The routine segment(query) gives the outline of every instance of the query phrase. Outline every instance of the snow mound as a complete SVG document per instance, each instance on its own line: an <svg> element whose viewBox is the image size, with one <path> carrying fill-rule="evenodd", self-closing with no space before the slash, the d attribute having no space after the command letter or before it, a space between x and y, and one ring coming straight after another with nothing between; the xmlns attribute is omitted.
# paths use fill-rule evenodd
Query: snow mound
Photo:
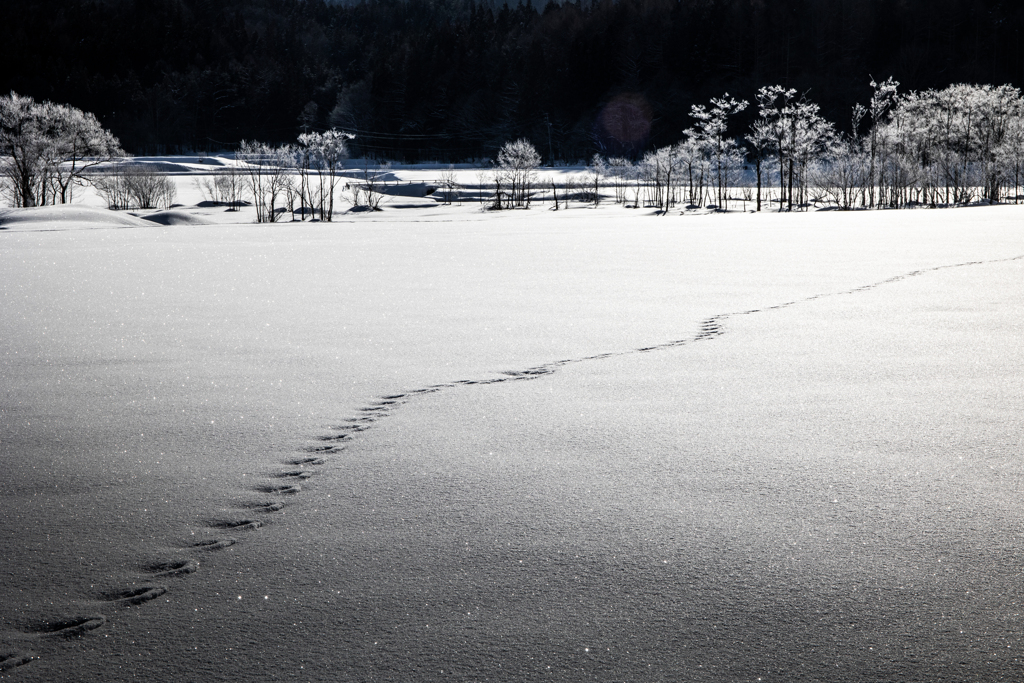
<svg viewBox="0 0 1024 683"><path fill-rule="evenodd" d="M88 170L90 174L99 175L118 172L125 173L145 173L173 175L178 174L191 174L199 171L210 172L207 168L199 169L184 163L159 160L153 160L146 158L133 158L129 160L99 164Z"/></svg>
<svg viewBox="0 0 1024 683"><path fill-rule="evenodd" d="M151 227L151 224L131 215L118 213L110 210L74 205L60 205L40 207L8 209L0 209L0 230L35 230L115 228L138 227Z"/></svg>
<svg viewBox="0 0 1024 683"><path fill-rule="evenodd" d="M200 216L177 210L166 210L141 217L144 220L167 226L190 225L209 225L209 221L205 220Z"/></svg>

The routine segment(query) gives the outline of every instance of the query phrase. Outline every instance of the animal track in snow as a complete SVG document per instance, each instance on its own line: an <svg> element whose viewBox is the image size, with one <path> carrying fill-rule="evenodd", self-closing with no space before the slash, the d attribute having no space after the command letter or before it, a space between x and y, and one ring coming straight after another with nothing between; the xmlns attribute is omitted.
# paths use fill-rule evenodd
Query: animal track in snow
<svg viewBox="0 0 1024 683"><path fill-rule="evenodd" d="M1024 260L1023 254L1013 257L983 261L973 261L942 265L908 272L873 283L842 291L818 294L762 308L719 314L705 319L700 323L698 332L692 337L616 352L607 352L576 358L566 359L518 370L502 371L499 377L479 379L462 379L446 383L430 385L400 393L385 395L373 402L356 410L360 417L350 418L345 425L332 428L335 433L316 437L322 441L349 441L358 433L369 429L379 420L389 415L391 411L412 399L441 391L460 387L533 380L552 374L564 365L669 349L716 338L726 333L725 323L729 318L783 309L822 298L848 295L868 291L913 277L942 270L986 264ZM306 448L306 452L328 452L332 447Z"/></svg>
<svg viewBox="0 0 1024 683"><path fill-rule="evenodd" d="M257 530L263 526L263 522L258 520L244 519L242 520L213 520L207 523L210 528L241 531Z"/></svg>
<svg viewBox="0 0 1024 683"><path fill-rule="evenodd" d="M293 495L299 493L302 489L301 485L296 483L297 484L262 484L255 487L257 491L268 494L287 495Z"/></svg>
<svg viewBox="0 0 1024 683"><path fill-rule="evenodd" d="M287 464L295 466L318 466L326 464L326 460L322 458L312 456L310 457L293 458L286 461Z"/></svg>
<svg viewBox="0 0 1024 683"><path fill-rule="evenodd" d="M8 652L0 653L0 672L6 672L29 663L36 657L28 652L14 651Z"/></svg>
<svg viewBox="0 0 1024 683"><path fill-rule="evenodd" d="M284 509L285 505L284 503L277 501L271 502L256 502L244 503L238 506L255 512L270 513L277 512Z"/></svg>
<svg viewBox="0 0 1024 683"><path fill-rule="evenodd" d="M344 450L344 447L340 446L310 446L300 449L304 452L322 454L331 454L338 453ZM294 462L290 464L300 464Z"/></svg>
<svg viewBox="0 0 1024 683"><path fill-rule="evenodd" d="M81 636L88 632L102 627L108 621L104 615L90 615L52 621L44 621L29 628L27 632L40 637L64 637L69 638Z"/></svg>
<svg viewBox="0 0 1024 683"><path fill-rule="evenodd" d="M369 429L369 425L366 421L360 420L358 423L336 426L332 429L336 431L351 434L360 432Z"/></svg>
<svg viewBox="0 0 1024 683"><path fill-rule="evenodd" d="M279 472L272 475L274 478L294 480L303 480L308 479L314 476L313 472L306 470L288 470L290 471Z"/></svg>
<svg viewBox="0 0 1024 683"><path fill-rule="evenodd" d="M171 577L182 576L193 573L198 570L199 565L198 561L191 559L185 559L181 560L159 561L147 564L142 567L143 571L151 574L155 577Z"/></svg>
<svg viewBox="0 0 1024 683"><path fill-rule="evenodd" d="M196 542L188 546L193 549L210 552L223 550L233 545L237 542L236 539L230 538L215 538Z"/></svg>
<svg viewBox="0 0 1024 683"><path fill-rule="evenodd" d="M166 587L160 586L144 586L136 588L109 592L101 594L100 598L104 602L123 607L140 605L151 600L158 598L167 592Z"/></svg>
<svg viewBox="0 0 1024 683"><path fill-rule="evenodd" d="M282 483L267 483L254 487L259 492L280 495L298 494L303 490L297 482L314 476L308 468L326 464L324 456L339 453L361 433L370 429L409 401L439 392L463 387L536 380L553 374L566 365L670 349L719 337L727 332L726 324L730 318L779 310L824 298L857 294L927 273L976 265L1023 260L1024 255L1009 258L951 264L916 270L843 291L818 294L765 307L715 315L701 321L695 334L686 338L619 351L601 353L555 361L522 369L503 371L496 376L453 381L382 396L356 410L356 415L331 429L332 433L315 437L323 445L307 446L298 449L310 455L289 458L284 463L302 469L288 470L269 475ZM38 623L25 631L33 638L75 638L102 627L108 619L102 615L90 615ZM102 594L103 601L114 608L138 605L154 600L168 592L165 586L149 585ZM195 559L186 559L151 563L142 568L154 578L181 577L195 572L200 564ZM264 522L254 519L208 521L207 526L216 529L243 531L260 529ZM187 546L190 550L209 552L224 550L236 544L235 538L220 537L195 542ZM0 672L11 670L31 662L34 656L24 651L0 653ZM252 512L268 513L280 511L285 505L278 501L260 502L241 505Z"/></svg>

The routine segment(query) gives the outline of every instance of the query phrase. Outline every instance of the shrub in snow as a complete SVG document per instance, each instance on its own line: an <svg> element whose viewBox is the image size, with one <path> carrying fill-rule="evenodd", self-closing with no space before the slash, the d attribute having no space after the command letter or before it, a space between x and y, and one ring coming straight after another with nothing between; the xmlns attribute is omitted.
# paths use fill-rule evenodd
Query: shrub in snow
<svg viewBox="0 0 1024 683"><path fill-rule="evenodd" d="M227 168L210 177L195 179L195 185L206 201L228 206L228 211L237 211L246 199L247 195L247 189L242 169L236 168Z"/></svg>
<svg viewBox="0 0 1024 683"><path fill-rule="evenodd" d="M176 187L169 177L146 168L142 165L128 161L120 161L112 165L109 172L92 176L91 182L107 203L108 208L116 210L133 209L168 209L176 198Z"/></svg>
<svg viewBox="0 0 1024 683"><path fill-rule="evenodd" d="M372 166L368 162L363 166L362 177L362 182L350 182L344 187L348 192L348 199L354 210L365 210L378 211L384 196L383 192L386 181L387 175L391 168L390 163L383 163Z"/></svg>

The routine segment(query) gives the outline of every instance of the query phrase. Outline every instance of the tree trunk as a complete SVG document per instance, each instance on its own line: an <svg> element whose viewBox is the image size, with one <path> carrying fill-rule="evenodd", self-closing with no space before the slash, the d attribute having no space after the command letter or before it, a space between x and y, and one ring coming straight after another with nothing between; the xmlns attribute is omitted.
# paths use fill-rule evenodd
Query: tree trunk
<svg viewBox="0 0 1024 683"><path fill-rule="evenodd" d="M791 157L788 161L787 197L787 211L792 211L793 195L793 181L794 161Z"/></svg>
<svg viewBox="0 0 1024 683"><path fill-rule="evenodd" d="M762 184L761 155L758 153L755 164L756 182L757 183L756 190L756 211L761 212L761 194Z"/></svg>

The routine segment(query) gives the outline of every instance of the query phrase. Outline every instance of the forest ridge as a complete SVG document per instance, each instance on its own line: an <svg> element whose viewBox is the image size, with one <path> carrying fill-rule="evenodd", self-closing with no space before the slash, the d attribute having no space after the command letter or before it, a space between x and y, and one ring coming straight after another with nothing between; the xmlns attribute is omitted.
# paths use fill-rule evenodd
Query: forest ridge
<svg viewBox="0 0 1024 683"><path fill-rule="evenodd" d="M506 140L528 137L546 160L581 160L595 153L633 155L678 140L682 130L691 125L690 107L726 92L750 100L759 87L775 83L807 93L840 129L849 125L851 106L871 98L870 78L896 77L903 91L942 87L959 82L1021 85L1024 80L1024 9L1016 2L997 0L605 0L535 6L480 3L469 0L375 0L348 6L315 0L14 0L0 4L0 54L8 66L0 75L0 89L93 111L129 152L140 154L231 148L241 140L289 141L302 131L336 127L356 133L352 153L401 160L460 160L491 157ZM624 105L643 121L627 150L622 148L603 117L609 105ZM751 123L740 115L735 122L737 136Z"/></svg>

